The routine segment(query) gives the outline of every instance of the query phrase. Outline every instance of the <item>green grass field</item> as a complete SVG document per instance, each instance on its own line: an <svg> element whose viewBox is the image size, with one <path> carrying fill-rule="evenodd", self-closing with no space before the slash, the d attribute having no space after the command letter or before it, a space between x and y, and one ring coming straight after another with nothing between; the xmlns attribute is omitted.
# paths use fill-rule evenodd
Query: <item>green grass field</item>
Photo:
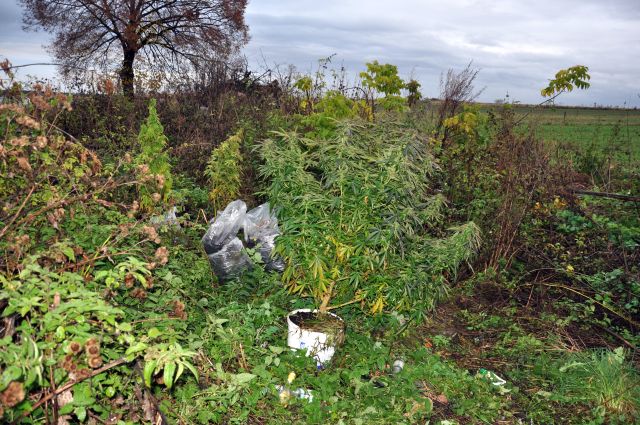
<svg viewBox="0 0 640 425"><path fill-rule="evenodd" d="M520 116L529 113L525 121L528 125L533 127L538 135L546 141L575 150L581 150L593 146L599 151L608 154L622 162L634 163L640 160L640 110L554 107L534 108L527 106L518 106L515 113Z"/></svg>

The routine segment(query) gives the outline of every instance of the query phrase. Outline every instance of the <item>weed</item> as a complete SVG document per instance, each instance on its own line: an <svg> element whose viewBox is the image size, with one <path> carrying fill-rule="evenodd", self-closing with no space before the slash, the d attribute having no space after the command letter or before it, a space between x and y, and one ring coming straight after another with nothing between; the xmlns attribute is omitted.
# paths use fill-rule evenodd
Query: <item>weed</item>
<svg viewBox="0 0 640 425"><path fill-rule="evenodd" d="M161 201L165 203L170 199L172 184L171 168L168 155L165 151L167 140L156 110L156 102L153 98L149 104L149 112L146 122L141 125L138 140L140 151L134 162L138 167L139 177L142 182L138 188L141 208L146 211L152 210L153 206Z"/></svg>
<svg viewBox="0 0 640 425"><path fill-rule="evenodd" d="M224 209L227 204L237 198L241 185L242 170L241 165L242 159L240 148L243 135L240 131L226 140L212 152L210 159L205 170L205 174L209 180L210 188L209 198L213 205L213 211L215 215L218 210Z"/></svg>
<svg viewBox="0 0 640 425"><path fill-rule="evenodd" d="M429 195L430 179L437 167L426 147L414 133L395 124L375 125L344 123L339 126L334 136L324 140L306 139L292 133L279 133L278 138L266 141L261 148L265 164L262 169L263 176L271 181L267 194L279 212L284 233L278 240L278 251L289 263L282 277L291 292L316 298L323 309L328 307L329 300L335 298L340 304L356 302L366 304L370 313L380 313L387 304L393 309L409 310L419 302L431 307L445 290L445 275L454 275L459 264L469 259L479 247L479 230L471 223L451 229L454 234L446 239L431 239L424 229L437 224L444 204L441 197Z"/></svg>

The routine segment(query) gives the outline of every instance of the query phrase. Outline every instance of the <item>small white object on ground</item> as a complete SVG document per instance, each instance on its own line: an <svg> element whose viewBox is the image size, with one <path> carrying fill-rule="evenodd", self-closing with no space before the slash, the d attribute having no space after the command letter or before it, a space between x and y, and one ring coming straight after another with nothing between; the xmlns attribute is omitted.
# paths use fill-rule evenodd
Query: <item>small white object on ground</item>
<svg viewBox="0 0 640 425"><path fill-rule="evenodd" d="M397 359L393 362L392 369L393 374L397 374L401 372L403 369L405 365L405 362L401 359Z"/></svg>

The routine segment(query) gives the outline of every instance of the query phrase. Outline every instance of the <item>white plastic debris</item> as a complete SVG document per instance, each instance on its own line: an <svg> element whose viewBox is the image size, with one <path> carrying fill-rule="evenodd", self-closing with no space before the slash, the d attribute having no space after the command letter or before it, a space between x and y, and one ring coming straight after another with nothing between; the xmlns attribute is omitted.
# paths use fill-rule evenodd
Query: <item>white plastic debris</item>
<svg viewBox="0 0 640 425"><path fill-rule="evenodd" d="M392 372L393 374L397 374L401 372L403 369L405 365L405 362L401 359L396 359L393 363L392 368Z"/></svg>

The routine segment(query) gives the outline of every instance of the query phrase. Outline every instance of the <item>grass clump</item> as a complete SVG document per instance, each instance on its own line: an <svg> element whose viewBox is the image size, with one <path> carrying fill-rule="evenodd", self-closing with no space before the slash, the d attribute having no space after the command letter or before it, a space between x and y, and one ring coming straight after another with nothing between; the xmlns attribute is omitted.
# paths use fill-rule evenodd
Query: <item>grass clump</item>
<svg viewBox="0 0 640 425"><path fill-rule="evenodd" d="M594 415L615 423L636 423L640 418L640 377L633 365L626 361L624 350L620 347L614 350L597 350L581 352L569 355L565 363L554 371L552 376L557 388L557 392L562 400L582 402L592 406Z"/></svg>

